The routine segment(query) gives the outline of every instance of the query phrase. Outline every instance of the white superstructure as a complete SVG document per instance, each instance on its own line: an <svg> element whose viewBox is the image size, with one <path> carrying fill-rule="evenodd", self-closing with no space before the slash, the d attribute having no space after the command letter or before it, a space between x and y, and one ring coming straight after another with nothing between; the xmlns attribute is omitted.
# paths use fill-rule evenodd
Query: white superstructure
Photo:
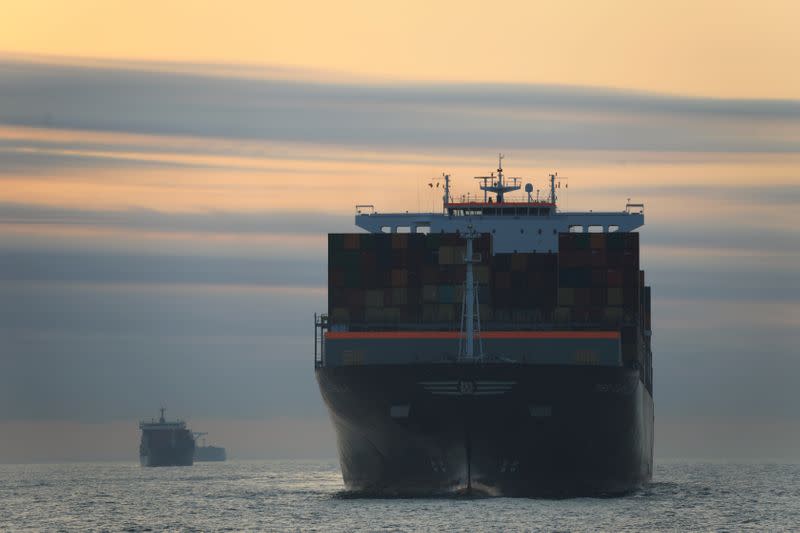
<svg viewBox="0 0 800 533"><path fill-rule="evenodd" d="M530 186L526 186L527 197L520 201L506 199L506 193L520 189L519 178L507 178L513 180L510 185L503 174L501 155L496 175L476 177L484 182L479 188L484 192L482 201L466 198L461 201L453 201L450 192L450 175L444 175L443 213L379 213L370 205L356 205L355 225L372 233L420 232L425 233L465 233L472 231L492 234L493 253L552 253L558 251L558 234L569 232L630 232L644 225L644 205L627 203L625 210L616 212L561 212L557 210L556 174L550 174L550 194L546 201L532 198Z"/></svg>

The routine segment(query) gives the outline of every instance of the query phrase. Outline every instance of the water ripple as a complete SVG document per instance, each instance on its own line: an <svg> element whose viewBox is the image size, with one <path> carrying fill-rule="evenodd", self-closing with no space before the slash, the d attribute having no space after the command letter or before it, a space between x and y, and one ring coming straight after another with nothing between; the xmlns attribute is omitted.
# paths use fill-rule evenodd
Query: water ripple
<svg viewBox="0 0 800 533"><path fill-rule="evenodd" d="M0 465L0 530L91 531L235 531L244 530L297 531L581 531L586 530L629 531L652 530L660 531L689 530L695 531L792 530L800 523L800 464L663 463L657 466L654 482L626 496L613 498L536 499L475 497L456 494L427 498L389 498L345 491L337 465L332 461L274 461L246 462L232 461L225 463L202 463L190 468L141 468L133 463L112 463L45 465Z"/></svg>

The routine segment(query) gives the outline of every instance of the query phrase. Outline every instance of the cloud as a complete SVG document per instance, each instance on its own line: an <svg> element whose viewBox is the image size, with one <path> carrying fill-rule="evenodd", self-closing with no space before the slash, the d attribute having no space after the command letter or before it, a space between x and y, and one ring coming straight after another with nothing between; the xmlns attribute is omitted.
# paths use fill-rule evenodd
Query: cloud
<svg viewBox="0 0 800 533"><path fill-rule="evenodd" d="M240 256L232 257L162 255L79 252L36 252L3 250L0 254L0 280L8 282L46 281L75 282L210 285L228 284L233 285L254 286L323 287L327 281L324 260L295 259L285 256L270 258Z"/></svg>
<svg viewBox="0 0 800 533"><path fill-rule="evenodd" d="M147 209L113 210L101 210L55 207L30 204L0 203L0 224L19 224L49 226L54 229L58 227L96 227L155 232L182 232L208 234L242 234L246 235L269 234L291 235L296 234L323 235L328 232L349 231L353 228L353 216L321 212L299 211L272 211L250 212L221 211L192 213L164 212Z"/></svg>
<svg viewBox="0 0 800 533"><path fill-rule="evenodd" d="M447 149L478 147L604 150L796 152L800 147L800 100L726 100L680 97L606 89L537 85L451 84L384 84L315 82L304 80L234 77L124 68L37 63L6 59L0 63L0 121L8 124L167 135L180 135L348 145L361 147Z"/></svg>

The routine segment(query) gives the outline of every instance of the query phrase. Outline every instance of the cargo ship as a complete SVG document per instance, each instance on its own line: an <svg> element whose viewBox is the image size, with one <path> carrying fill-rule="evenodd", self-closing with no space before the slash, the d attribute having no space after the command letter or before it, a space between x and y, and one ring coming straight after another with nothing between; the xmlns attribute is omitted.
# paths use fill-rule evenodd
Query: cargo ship
<svg viewBox="0 0 800 533"><path fill-rule="evenodd" d="M644 225L644 205L628 203L623 211L561 212L557 206L561 180L552 173L542 199L529 182L518 198L511 195L522 188L519 178L504 177L501 157L496 173L479 177L479 194L452 198L449 174L435 183L444 185L441 213L380 213L371 205L356 206L355 225L366 232L328 235L328 311L315 316L314 360L316 378L335 430L343 479L347 489L382 495L421 495L464 492L514 496L566 496L623 494L646 484L652 477L654 421L650 305L650 290L640 269L638 228Z"/></svg>
<svg viewBox="0 0 800 533"><path fill-rule="evenodd" d="M186 424L183 420L169 421L165 420L165 408L161 408L159 420L140 421L139 427L142 433L139 450L140 462L141 466L189 466L193 464L195 449L195 440L190 430L186 428Z"/></svg>
<svg viewBox="0 0 800 533"><path fill-rule="evenodd" d="M194 432L195 444L194 461L199 462L221 462L226 461L227 457L225 448L219 446L207 445L205 438L202 439L202 443L198 446L197 441L200 437L204 437L208 433L204 432Z"/></svg>

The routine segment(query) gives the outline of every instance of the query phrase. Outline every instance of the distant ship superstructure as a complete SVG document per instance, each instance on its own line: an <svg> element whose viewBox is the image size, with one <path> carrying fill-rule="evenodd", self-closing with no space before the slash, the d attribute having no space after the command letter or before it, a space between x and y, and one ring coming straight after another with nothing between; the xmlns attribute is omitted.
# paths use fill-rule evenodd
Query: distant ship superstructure
<svg viewBox="0 0 800 533"><path fill-rule="evenodd" d="M556 173L549 176L549 195L541 200L527 184L523 199L510 199L507 194L520 189L519 180L503 176L502 159L496 174L480 177L482 196L452 200L449 176L445 175L442 213L377 213L372 205L358 205L354 224L370 233L329 234L328 312L316 319L315 373L337 435L343 477L347 488L393 494L477 489L494 494L541 495L622 493L637 487L652 477L653 422L650 290L639 267L639 227L644 224L643 205L628 203L622 212L558 212Z"/></svg>
<svg viewBox="0 0 800 533"><path fill-rule="evenodd" d="M186 423L182 420L170 421L165 420L165 408L161 408L159 420L140 421L139 427L142 433L139 450L140 462L141 466L189 466L193 464L195 449L195 440L190 430L186 427Z"/></svg>

